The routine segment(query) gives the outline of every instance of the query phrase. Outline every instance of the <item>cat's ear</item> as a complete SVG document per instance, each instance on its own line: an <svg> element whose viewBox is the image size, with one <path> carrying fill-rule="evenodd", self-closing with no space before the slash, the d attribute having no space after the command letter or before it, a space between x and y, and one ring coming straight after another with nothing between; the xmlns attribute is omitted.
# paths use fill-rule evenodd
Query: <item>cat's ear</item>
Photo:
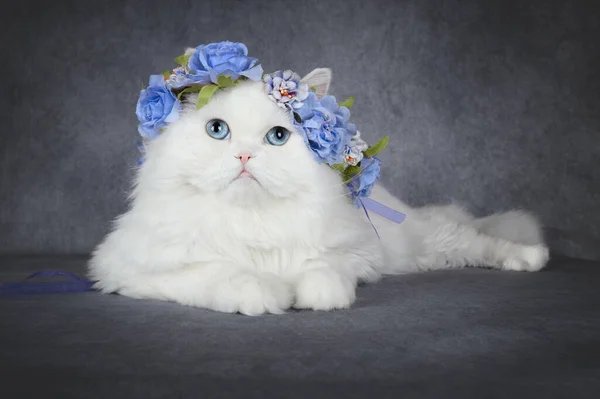
<svg viewBox="0 0 600 399"><path fill-rule="evenodd" d="M309 87L314 90L318 97L321 98L325 96L328 92L332 76L331 69L327 68L317 68L301 79L301 83L306 83Z"/></svg>

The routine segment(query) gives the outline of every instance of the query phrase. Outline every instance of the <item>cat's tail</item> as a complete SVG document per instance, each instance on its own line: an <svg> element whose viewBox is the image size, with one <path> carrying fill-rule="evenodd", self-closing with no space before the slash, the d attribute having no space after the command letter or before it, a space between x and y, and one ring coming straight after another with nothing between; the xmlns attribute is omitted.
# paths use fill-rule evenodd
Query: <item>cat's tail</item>
<svg viewBox="0 0 600 399"><path fill-rule="evenodd" d="M489 216L472 220L471 224L481 232L487 235L527 245L536 245L544 243L542 228L536 217L530 213L520 210L514 210L506 212L493 214Z"/></svg>

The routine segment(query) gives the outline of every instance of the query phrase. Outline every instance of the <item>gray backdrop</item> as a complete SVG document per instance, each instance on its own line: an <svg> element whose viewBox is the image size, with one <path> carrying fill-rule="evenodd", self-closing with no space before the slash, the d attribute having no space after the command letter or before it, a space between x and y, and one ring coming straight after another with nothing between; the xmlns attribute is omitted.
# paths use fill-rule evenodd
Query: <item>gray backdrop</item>
<svg viewBox="0 0 600 399"><path fill-rule="evenodd" d="M267 71L290 67L303 75L315 67L328 66L334 70L333 94L341 98L355 95L354 118L370 143L387 134L393 139L384 156L383 180L403 201L417 205L454 199L468 205L477 214L516 207L530 209L541 217L555 251L574 256L600 259L600 214L600 142L599 15L597 1L433 1L199 1L18 1L3 5L0 26L2 61L0 65L0 252L86 253L105 235L111 219L125 209L125 197L137 154L134 108L139 90L148 75L167 69L185 46L223 40L242 41L248 45L251 55L258 57Z"/></svg>

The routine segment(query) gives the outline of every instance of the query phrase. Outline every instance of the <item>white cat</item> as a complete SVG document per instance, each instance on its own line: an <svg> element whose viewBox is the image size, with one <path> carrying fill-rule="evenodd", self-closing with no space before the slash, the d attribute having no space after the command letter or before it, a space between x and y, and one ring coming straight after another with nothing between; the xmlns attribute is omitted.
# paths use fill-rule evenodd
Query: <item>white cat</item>
<svg viewBox="0 0 600 399"><path fill-rule="evenodd" d="M290 115L266 96L261 83L248 81L219 92L199 111L190 103L176 122L148 146L145 163L139 169L129 211L117 219L113 230L97 248L89 264L91 277L98 281L95 287L106 293L115 292L135 298L154 298L226 312L238 312L249 315L280 313L291 307L304 309L327 310L348 308L355 300L357 282L374 282L382 275L467 266L481 266L507 270L539 271L549 259L536 219L526 213L514 211L477 220L455 205L412 209L376 184L370 197L407 215L403 223L397 224L375 214L370 215L381 237L377 236L362 210L352 206L338 172L326 165L317 163L290 120ZM273 146L264 141L268 131L277 125L292 133L285 145ZM207 123L218 119L230 131L227 140L216 140L207 133ZM316 72L303 79L323 94L329 85L329 74Z"/></svg>

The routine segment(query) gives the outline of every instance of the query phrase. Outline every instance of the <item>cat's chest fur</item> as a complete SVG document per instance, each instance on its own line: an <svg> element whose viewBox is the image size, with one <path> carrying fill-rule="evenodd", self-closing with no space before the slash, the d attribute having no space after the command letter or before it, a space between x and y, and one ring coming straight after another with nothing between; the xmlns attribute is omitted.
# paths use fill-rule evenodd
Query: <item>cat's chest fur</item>
<svg viewBox="0 0 600 399"><path fill-rule="evenodd" d="M335 234L335 228L326 224L330 217L323 216L323 209L295 203L275 203L262 207L249 209L242 206L228 204L216 198L191 197L175 201L165 198L164 202L157 198L153 199L153 207L138 206L130 217L147 222L145 229L153 231L153 235L148 235L147 250L154 254L153 258L158 259L163 258L172 260L174 256L178 258L177 262L188 264L200 262L231 262L256 269L275 272L300 266L306 260L319 255L327 244L327 234ZM154 209L153 215L142 215L144 209Z"/></svg>

